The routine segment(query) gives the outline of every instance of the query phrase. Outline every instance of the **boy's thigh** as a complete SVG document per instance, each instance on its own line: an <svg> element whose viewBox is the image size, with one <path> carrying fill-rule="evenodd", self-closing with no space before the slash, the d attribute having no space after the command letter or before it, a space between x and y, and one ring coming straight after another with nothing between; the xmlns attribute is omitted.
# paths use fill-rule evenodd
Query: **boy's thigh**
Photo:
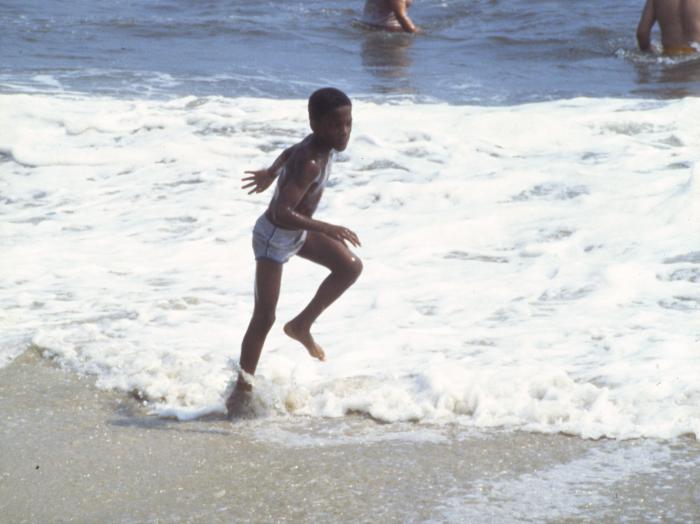
<svg viewBox="0 0 700 524"><path fill-rule="evenodd" d="M359 258L342 242L329 237L321 233L310 231L304 244L298 254L301 257L324 266L331 270L336 270L347 269L359 264Z"/></svg>
<svg viewBox="0 0 700 524"><path fill-rule="evenodd" d="M272 260L262 258L257 260L256 265L255 292L256 306L275 308L279 297L281 284L282 270L282 264Z"/></svg>

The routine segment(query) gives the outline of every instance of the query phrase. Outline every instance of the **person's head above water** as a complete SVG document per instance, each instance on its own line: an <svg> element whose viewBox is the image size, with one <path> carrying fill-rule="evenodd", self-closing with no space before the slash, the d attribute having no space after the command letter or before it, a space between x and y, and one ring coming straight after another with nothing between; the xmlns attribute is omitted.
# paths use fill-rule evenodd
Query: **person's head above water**
<svg viewBox="0 0 700 524"><path fill-rule="evenodd" d="M350 135L352 124L352 104L348 96L336 88L327 87L316 90L308 99L308 108L310 124L315 135L329 147L341 151L346 148Z"/></svg>

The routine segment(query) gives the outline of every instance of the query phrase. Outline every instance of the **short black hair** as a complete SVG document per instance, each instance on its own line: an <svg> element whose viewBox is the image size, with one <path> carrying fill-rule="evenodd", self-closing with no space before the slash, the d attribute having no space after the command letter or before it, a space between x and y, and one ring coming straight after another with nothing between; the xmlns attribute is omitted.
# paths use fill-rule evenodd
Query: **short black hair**
<svg viewBox="0 0 700 524"><path fill-rule="evenodd" d="M326 114L342 106L352 106L351 100L345 93L338 89L329 87L316 90L309 98L308 103L309 119L318 121Z"/></svg>

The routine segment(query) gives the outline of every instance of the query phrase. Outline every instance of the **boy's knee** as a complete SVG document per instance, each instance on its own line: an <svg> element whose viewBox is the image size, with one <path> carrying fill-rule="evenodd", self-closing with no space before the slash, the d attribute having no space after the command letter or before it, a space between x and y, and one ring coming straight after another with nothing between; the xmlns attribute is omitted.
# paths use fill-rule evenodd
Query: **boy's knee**
<svg viewBox="0 0 700 524"><path fill-rule="evenodd" d="M269 331L275 323L276 317L274 312L270 312L264 311L265 312L256 311L254 315L255 321L259 328L264 330Z"/></svg>
<svg viewBox="0 0 700 524"><path fill-rule="evenodd" d="M363 268L363 264L361 260L358 256L353 256L350 263L348 271L351 278L353 282L359 277L362 272Z"/></svg>

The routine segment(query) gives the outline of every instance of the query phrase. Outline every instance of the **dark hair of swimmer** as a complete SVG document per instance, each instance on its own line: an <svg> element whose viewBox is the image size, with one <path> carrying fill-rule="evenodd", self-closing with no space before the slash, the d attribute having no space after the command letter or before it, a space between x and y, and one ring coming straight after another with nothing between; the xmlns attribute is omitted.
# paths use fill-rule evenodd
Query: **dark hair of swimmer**
<svg viewBox="0 0 700 524"><path fill-rule="evenodd" d="M337 88L326 87L317 90L310 95L308 102L308 110L310 119L317 121L321 119L326 114L340 107L347 106L353 106L348 96Z"/></svg>

